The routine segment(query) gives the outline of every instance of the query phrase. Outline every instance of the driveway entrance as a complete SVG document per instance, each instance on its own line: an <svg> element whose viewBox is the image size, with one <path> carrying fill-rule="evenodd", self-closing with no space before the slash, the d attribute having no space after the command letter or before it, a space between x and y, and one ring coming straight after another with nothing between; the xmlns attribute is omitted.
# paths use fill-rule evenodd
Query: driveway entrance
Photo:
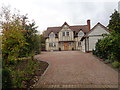
<svg viewBox="0 0 120 90"><path fill-rule="evenodd" d="M41 54L34 57L37 58L40 60L47 61L49 64L49 66L47 70L44 74L36 84L36 88L42 88L40 87L46 88L44 87L51 88L117 88L118 86L118 72L113 69L107 65L100 61L95 57L92 55L88 53L84 53L79 51L60 51L62 52L57 51L55 52L44 52Z"/></svg>

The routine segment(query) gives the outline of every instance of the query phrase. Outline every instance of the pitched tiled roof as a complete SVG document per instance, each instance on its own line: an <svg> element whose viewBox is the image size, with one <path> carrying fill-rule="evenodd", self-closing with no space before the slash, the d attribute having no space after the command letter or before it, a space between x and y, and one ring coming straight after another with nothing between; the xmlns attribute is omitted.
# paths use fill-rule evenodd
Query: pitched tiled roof
<svg viewBox="0 0 120 90"><path fill-rule="evenodd" d="M46 31L45 32L45 37L48 37L51 32L54 32L57 37L60 30L61 30L64 25L68 25L69 28L73 31L74 31L75 35L81 30L85 33L88 33L89 32L88 25L82 25L70 26L65 22L62 26L58 27L48 27Z"/></svg>

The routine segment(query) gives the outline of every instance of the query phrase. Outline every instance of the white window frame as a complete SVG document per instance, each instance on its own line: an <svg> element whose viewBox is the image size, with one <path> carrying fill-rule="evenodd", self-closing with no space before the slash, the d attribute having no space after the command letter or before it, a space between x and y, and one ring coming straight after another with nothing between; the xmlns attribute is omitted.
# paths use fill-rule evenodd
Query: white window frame
<svg viewBox="0 0 120 90"><path fill-rule="evenodd" d="M81 30L78 34L78 36L84 36L84 34Z"/></svg>
<svg viewBox="0 0 120 90"><path fill-rule="evenodd" d="M64 31L62 34L62 36L69 36L70 34L70 32L68 31Z"/></svg>
<svg viewBox="0 0 120 90"><path fill-rule="evenodd" d="M49 38L54 38L55 36L54 32L53 34L52 32L50 35L49 33Z"/></svg>
<svg viewBox="0 0 120 90"><path fill-rule="evenodd" d="M56 47L56 43L49 43L49 47Z"/></svg>

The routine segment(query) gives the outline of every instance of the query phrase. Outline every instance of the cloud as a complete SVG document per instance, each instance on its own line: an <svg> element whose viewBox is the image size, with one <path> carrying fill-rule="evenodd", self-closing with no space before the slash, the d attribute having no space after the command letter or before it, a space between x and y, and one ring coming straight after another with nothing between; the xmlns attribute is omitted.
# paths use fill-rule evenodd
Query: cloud
<svg viewBox="0 0 120 90"><path fill-rule="evenodd" d="M37 26L39 26L38 30L41 31L42 31L48 28L46 27L55 26L61 26L65 21L68 22L69 25L87 24L86 22L88 18L89 20L90 18L92 27L98 22L100 22L104 25L106 26L107 25L110 18L108 17L115 11L113 10L119 8L117 7L118 3L116 3L120 0L114 0L114 3L113 0L104 0L106 1L100 0L81 0L3 0L1 6L4 2L5 5L10 5L14 8L16 8L21 11L21 14L25 14L28 13L28 16L30 20L34 19L36 22Z"/></svg>

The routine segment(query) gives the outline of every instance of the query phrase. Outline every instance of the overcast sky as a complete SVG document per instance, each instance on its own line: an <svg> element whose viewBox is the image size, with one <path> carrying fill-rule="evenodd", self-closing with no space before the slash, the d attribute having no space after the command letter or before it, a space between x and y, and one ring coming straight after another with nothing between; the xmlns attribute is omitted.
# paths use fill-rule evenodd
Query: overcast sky
<svg viewBox="0 0 120 90"><path fill-rule="evenodd" d="M19 10L20 10L21 14L25 15L27 13L30 21L31 20L34 19L38 27L38 31L41 32L47 29L47 27L60 26L66 21L69 25L82 25L86 24L87 19L90 19L91 21L91 27L92 27L98 22L102 23L103 25L107 26L110 18L109 17L114 11L114 9L118 10L118 1L120 0L2 0L2 1L0 0L0 6L6 5L5 6L9 5L12 7L10 8L15 8Z"/></svg>

